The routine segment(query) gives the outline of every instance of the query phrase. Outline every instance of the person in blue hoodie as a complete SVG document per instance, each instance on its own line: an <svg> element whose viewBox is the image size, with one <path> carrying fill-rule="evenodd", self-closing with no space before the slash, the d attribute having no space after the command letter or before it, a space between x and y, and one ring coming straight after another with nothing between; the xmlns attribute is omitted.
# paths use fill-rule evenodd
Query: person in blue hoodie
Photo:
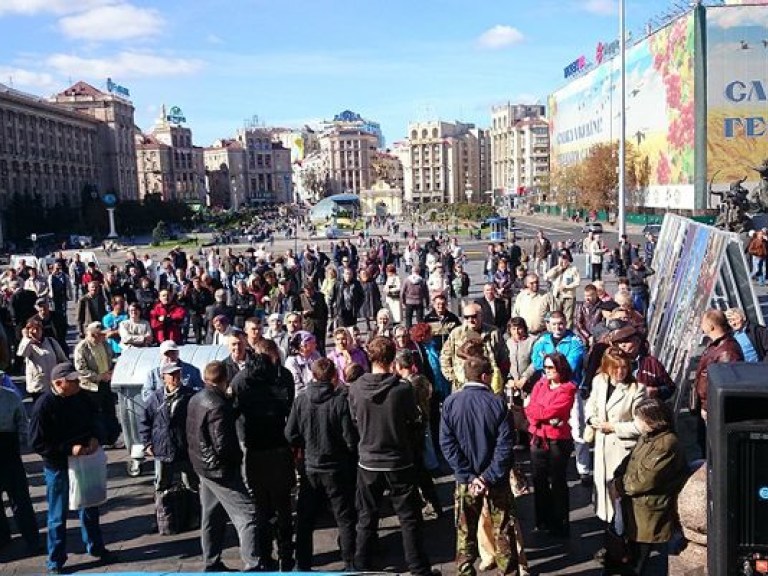
<svg viewBox="0 0 768 576"><path fill-rule="evenodd" d="M468 357L464 364L466 381L461 390L453 393L446 400L443 407L440 430L440 447L453 471L456 482L455 492L457 527L457 542L456 561L458 574L474 576L475 572L474 564L478 557L478 524L483 508L487 504L495 539L495 563L500 574L518 574L519 562L515 532L515 504L509 479L513 461L513 435L504 398L492 392L490 385L493 373L490 362L485 357Z"/></svg>

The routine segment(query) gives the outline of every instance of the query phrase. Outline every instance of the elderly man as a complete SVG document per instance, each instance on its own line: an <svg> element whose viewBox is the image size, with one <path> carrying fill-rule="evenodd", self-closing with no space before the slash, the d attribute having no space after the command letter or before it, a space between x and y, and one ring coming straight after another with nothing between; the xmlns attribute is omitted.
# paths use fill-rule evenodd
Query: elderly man
<svg viewBox="0 0 768 576"><path fill-rule="evenodd" d="M500 333L494 326L484 323L482 313L479 305L474 303L463 306L463 324L453 330L445 342L440 354L440 365L443 375L451 382L454 391L460 389L464 383L463 360L457 352L468 339L476 339L482 341L485 355L494 370L498 370L504 359L506 348Z"/></svg>
<svg viewBox="0 0 768 576"><path fill-rule="evenodd" d="M235 330L227 316L222 314L215 317L212 323L213 331L209 334L210 340L210 344L215 345L225 345L228 338Z"/></svg>
<svg viewBox="0 0 768 576"><path fill-rule="evenodd" d="M582 279L577 267L573 265L571 257L568 252L564 251L559 254L558 264L547 271L546 277L550 284L553 297L559 304L565 316L567 323L569 329L573 328L575 307L576 303L576 291Z"/></svg>
<svg viewBox="0 0 768 576"><path fill-rule="evenodd" d="M187 386L195 390L199 390L203 388L203 381L199 369L193 365L180 360L180 348L174 341L164 341L159 348L160 356L159 365L153 369L148 373L141 391L142 400L146 402L154 391L163 385L162 368L167 364L179 365L182 369L181 374L182 384Z"/></svg>
<svg viewBox="0 0 768 576"><path fill-rule="evenodd" d="M92 281L87 284L87 293L78 300L76 316L79 334L81 338L85 337L85 327L94 322L100 322L106 313L106 300L102 290L98 281Z"/></svg>
<svg viewBox="0 0 768 576"><path fill-rule="evenodd" d="M62 574L67 559L66 544L66 528L69 491L68 458L89 455L99 450L99 436L97 408L92 401L83 394L80 387L81 376L70 363L57 364L52 373L52 387L44 393L33 408L30 425L30 436L33 449L43 457L43 476L45 481L48 506L48 553L47 564L48 574ZM99 507L90 507L78 510L82 536L87 553L104 563L115 562L116 556L105 548L99 523Z"/></svg>
<svg viewBox="0 0 768 576"><path fill-rule="evenodd" d="M486 322L493 325L501 331L505 332L510 317L508 304L506 299L498 298L496 285L493 283L486 283L483 287L483 297L474 301L481 307L482 315Z"/></svg>
<svg viewBox="0 0 768 576"><path fill-rule="evenodd" d="M154 335L156 341L161 342L168 340L172 340L178 344L183 344L185 337L182 333L182 325L186 317L186 310L177 302L176 295L168 289L161 289L158 296L158 301L152 308L149 313L149 319Z"/></svg>
<svg viewBox="0 0 768 576"><path fill-rule="evenodd" d="M768 352L768 329L763 325L751 323L747 318L743 310L739 308L730 308L725 313L726 318L733 331L733 335L741 347L746 362L761 362L765 360L766 352Z"/></svg>
<svg viewBox="0 0 768 576"><path fill-rule="evenodd" d="M85 338L77 344L74 353L74 365L80 375L80 384L84 397L91 399L97 409L99 430L99 436L106 445L114 445L118 438L121 430L116 413L114 398L110 385L112 376L113 353L107 342L103 327L100 322L92 322L85 329Z"/></svg>
<svg viewBox="0 0 768 576"><path fill-rule="evenodd" d="M225 342L230 353L223 361L227 374L228 381L231 382L234 377L239 371L243 369L251 356L250 350L247 344L245 333L239 330L230 333Z"/></svg>
<svg viewBox="0 0 768 576"><path fill-rule="evenodd" d="M536 335L540 334L546 330L546 319L548 314L558 309L557 305L551 293L539 292L539 277L535 274L530 274L526 277L525 284L525 288L517 296L511 312L512 317L521 317L525 320L531 334Z"/></svg>

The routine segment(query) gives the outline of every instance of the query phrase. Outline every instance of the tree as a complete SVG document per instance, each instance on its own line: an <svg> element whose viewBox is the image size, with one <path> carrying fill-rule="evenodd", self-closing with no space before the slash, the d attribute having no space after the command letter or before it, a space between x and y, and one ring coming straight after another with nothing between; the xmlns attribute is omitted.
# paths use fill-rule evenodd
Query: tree
<svg viewBox="0 0 768 576"><path fill-rule="evenodd" d="M583 205L580 199L580 194L583 189L583 177L584 171L582 162L580 164L558 167L555 171L551 173L551 190L547 198L551 201L561 206L574 205L582 207Z"/></svg>
<svg viewBox="0 0 768 576"><path fill-rule="evenodd" d="M617 204L618 176L618 142L598 144L591 148L589 154L581 164L582 174L580 180L581 186L580 190L582 194L580 196L585 207L591 210L599 211L603 210L608 211L614 210ZM625 189L630 191L636 189L638 185L638 174L637 165L642 164L634 147L627 141L625 149Z"/></svg>

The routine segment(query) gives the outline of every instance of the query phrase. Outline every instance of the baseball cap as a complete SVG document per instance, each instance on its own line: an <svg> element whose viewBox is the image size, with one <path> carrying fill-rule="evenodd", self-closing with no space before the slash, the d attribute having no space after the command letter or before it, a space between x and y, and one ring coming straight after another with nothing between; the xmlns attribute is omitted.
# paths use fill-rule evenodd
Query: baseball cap
<svg viewBox="0 0 768 576"><path fill-rule="evenodd" d="M38 307L45 306L47 303L48 305L48 300L45 298L38 298L35 303L35 306Z"/></svg>
<svg viewBox="0 0 768 576"><path fill-rule="evenodd" d="M172 340L166 340L161 343L160 347L160 353L164 355L165 354L170 351L179 351L179 346Z"/></svg>
<svg viewBox="0 0 768 576"><path fill-rule="evenodd" d="M161 374L165 375L174 373L178 371L181 371L181 367L177 364L176 363L172 363L170 364L165 364L161 369Z"/></svg>
<svg viewBox="0 0 768 576"><path fill-rule="evenodd" d="M277 313L272 313L274 314L269 315L267 319L268 322L276 321L280 321L281 319L281 315Z"/></svg>
<svg viewBox="0 0 768 576"><path fill-rule="evenodd" d="M79 374L71 363L67 362L63 363L60 363L55 366L54 367L51 373L51 379L54 380L64 379L72 381L79 380Z"/></svg>

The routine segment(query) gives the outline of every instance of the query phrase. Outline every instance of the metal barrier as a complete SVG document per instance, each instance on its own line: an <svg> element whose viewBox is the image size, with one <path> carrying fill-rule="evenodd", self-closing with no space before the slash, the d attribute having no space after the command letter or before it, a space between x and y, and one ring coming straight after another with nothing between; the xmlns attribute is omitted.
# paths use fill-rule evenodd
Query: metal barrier
<svg viewBox="0 0 768 576"><path fill-rule="evenodd" d="M140 393L150 371L160 365L161 357L158 347L144 348L130 347L124 350L114 366L111 388L118 396L118 413L122 426L123 438L129 459L127 467L129 476L137 476L141 474L141 465L144 460L144 447L138 432L138 423L144 409L144 402ZM229 355L228 347L209 345L180 345L180 360L196 367L202 372L207 363L216 360L222 360Z"/></svg>

